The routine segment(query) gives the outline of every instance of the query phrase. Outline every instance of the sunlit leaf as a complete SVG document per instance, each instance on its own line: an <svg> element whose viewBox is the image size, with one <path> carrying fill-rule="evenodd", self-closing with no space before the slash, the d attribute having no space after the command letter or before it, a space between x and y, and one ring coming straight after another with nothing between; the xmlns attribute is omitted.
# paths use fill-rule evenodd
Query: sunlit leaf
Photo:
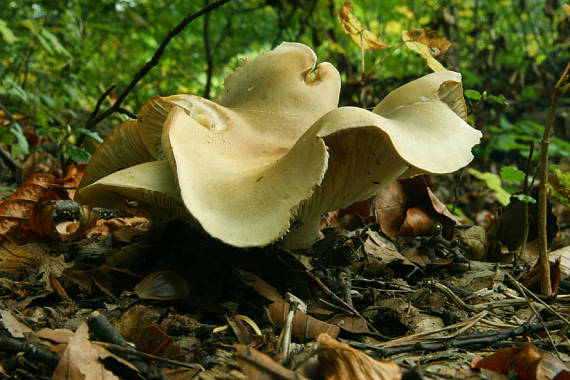
<svg viewBox="0 0 570 380"><path fill-rule="evenodd" d="M437 60L433 56L428 45L414 40L411 38L408 31L402 31L402 39L407 47L412 50L419 54L426 62L430 68L434 71L446 71L447 69Z"/></svg>
<svg viewBox="0 0 570 380"><path fill-rule="evenodd" d="M464 96L468 98L473 100L478 101L481 99L481 95L478 91L470 89L468 89L464 91Z"/></svg>
<svg viewBox="0 0 570 380"><path fill-rule="evenodd" d="M17 41L18 38L17 38L4 20L0 19L0 34L4 40L7 44L12 44Z"/></svg>
<svg viewBox="0 0 570 380"><path fill-rule="evenodd" d="M523 181L525 177L525 173L521 170L515 168L511 166L506 166L501 168L501 176L502 180L506 182L511 184L515 184L519 183Z"/></svg>
<svg viewBox="0 0 570 380"><path fill-rule="evenodd" d="M435 57L442 54L446 52L451 45L451 42L447 38L443 36L439 36L437 31L422 29L412 29L408 31L408 36L413 42L417 42L426 45L429 49L430 54Z"/></svg>
<svg viewBox="0 0 570 380"><path fill-rule="evenodd" d="M484 182L489 189L494 191L496 195L498 201L503 205L509 204L510 200L510 194L506 190L502 188L501 183L501 179L498 175L488 172L484 173L472 168L468 168L467 171L472 175L478 179Z"/></svg>

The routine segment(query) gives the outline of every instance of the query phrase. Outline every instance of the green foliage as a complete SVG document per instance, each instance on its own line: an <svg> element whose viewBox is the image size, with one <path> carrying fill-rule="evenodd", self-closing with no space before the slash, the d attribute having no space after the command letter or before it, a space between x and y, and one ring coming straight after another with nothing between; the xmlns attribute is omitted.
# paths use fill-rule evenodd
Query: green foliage
<svg viewBox="0 0 570 380"><path fill-rule="evenodd" d="M11 149L13 156L23 156L29 152L23 133L32 130L59 147L68 125L73 131L67 136L85 133L74 129L83 127L100 95L112 84L116 84L117 93L123 90L136 72L148 61L170 29L186 16L204 6L207 1L125 0L87 1L7 0L0 9L0 103L13 113L27 116L26 122L0 129L0 142ZM417 28L433 29L455 42L443 57L438 57L446 68L460 71L463 75L467 98L475 102L479 109L505 104L505 98L536 99L539 95L538 87L548 82L548 74L556 71L558 62L567 62L569 55L564 26L567 21L562 9L554 8L552 2L522 2L507 0L499 3L486 0L420 2L409 0L353 1L353 12L365 28L382 38L390 48L365 54L366 68L375 68L369 73L370 99L367 103L372 106L391 90L405 81L428 73L429 69L418 54L401 47L402 31ZM238 66L244 57L252 58L283 41L299 41L312 46L321 61L329 61L339 68L344 83L361 83L360 65L361 51L343 31L336 13L345 0L294 1L236 0L209 14L209 40L212 59L211 98L221 95L224 77ZM170 43L157 67L150 71L127 98L123 106L136 113L144 100L152 96L185 93L203 95L208 77L202 17L191 24ZM483 157L494 151L528 151L527 143L539 134L538 128L525 122L508 123L506 118L497 117L500 122L475 117L478 127L491 134L489 144L479 153ZM353 86L344 91L339 102L343 105L360 104L363 87ZM570 143L554 139L552 150L554 157L570 154ZM124 119L114 114L101 130L105 133ZM72 157L87 158L67 147L62 154ZM117 94L113 93L101 106L107 108Z"/></svg>
<svg viewBox="0 0 570 380"><path fill-rule="evenodd" d="M488 188L496 193L497 200L503 205L506 205L510 203L510 198L511 194L502 187L501 178L497 175L493 173L487 172L481 172L472 168L468 168L468 172L476 178L484 182L487 188Z"/></svg>
<svg viewBox="0 0 570 380"><path fill-rule="evenodd" d="M487 188L495 192L498 200L503 206L509 204L512 197L519 199L521 201L531 203L536 203L536 199L528 195L515 193L518 188L509 188L502 185L502 181L508 184L520 184L524 182L525 176L524 172L511 166L506 166L501 168L501 172L500 176L489 172L481 172L471 168L468 169L468 172L478 179L484 182Z"/></svg>
<svg viewBox="0 0 570 380"><path fill-rule="evenodd" d="M550 180L549 187L551 191L552 196L564 203L570 208L570 174L563 173L557 165L551 165L550 170Z"/></svg>
<svg viewBox="0 0 570 380"><path fill-rule="evenodd" d="M525 177L525 173L522 171L511 166L506 166L501 168L501 179L505 182L511 184L516 184L521 182L524 181Z"/></svg>

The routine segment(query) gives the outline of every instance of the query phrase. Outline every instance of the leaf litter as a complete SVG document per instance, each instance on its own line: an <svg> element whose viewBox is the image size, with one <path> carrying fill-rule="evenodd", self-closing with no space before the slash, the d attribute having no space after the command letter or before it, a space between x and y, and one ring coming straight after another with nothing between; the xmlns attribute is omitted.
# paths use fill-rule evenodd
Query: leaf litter
<svg viewBox="0 0 570 380"><path fill-rule="evenodd" d="M291 252L275 246L245 250L230 247L193 230L183 223L170 223L161 232L150 226L148 220L104 210L82 210L69 200L69 188L78 183L82 168L70 168L63 176L33 176L11 196L0 202L2 233L0 244L1 300L0 314L5 343L0 361L7 375L37 371L47 378L134 378L187 378L398 379L404 376L476 378L517 376L524 379L561 379L568 375L568 344L565 330L568 300L568 241L553 231L551 273L556 300L544 300L537 296L539 273L530 241L521 269L512 267L512 257L520 243L489 230L451 214L422 177L394 182L373 198L327 214L322 223L324 238L311 251ZM494 224L513 225L512 206L508 209L495 208ZM468 191L453 201L463 208L470 203ZM553 201L553 215L560 215L561 205Z"/></svg>

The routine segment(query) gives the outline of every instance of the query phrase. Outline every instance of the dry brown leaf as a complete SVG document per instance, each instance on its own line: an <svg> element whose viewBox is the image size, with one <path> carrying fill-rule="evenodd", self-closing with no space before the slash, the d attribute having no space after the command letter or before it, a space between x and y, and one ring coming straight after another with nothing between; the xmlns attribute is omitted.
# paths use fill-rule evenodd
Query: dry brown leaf
<svg viewBox="0 0 570 380"><path fill-rule="evenodd" d="M273 302L284 302L283 298L274 287L254 274L244 270L237 268L233 271L238 275L240 279L244 284L253 288L256 293L269 300Z"/></svg>
<svg viewBox="0 0 570 380"><path fill-rule="evenodd" d="M138 350L155 355L170 358L180 355L180 347L166 333L162 327L151 320L151 310L141 305L136 305L128 310L122 317L117 327L122 336L128 341L134 344Z"/></svg>
<svg viewBox="0 0 570 380"><path fill-rule="evenodd" d="M337 315L328 320L328 323L338 326L342 329L349 332L354 333L370 333L367 322L364 318L358 316L350 315Z"/></svg>
<svg viewBox="0 0 570 380"><path fill-rule="evenodd" d="M46 195L50 186L55 180L55 176L50 174L34 173L9 197L0 202L0 240L13 231L32 216L37 205Z"/></svg>
<svg viewBox="0 0 570 380"><path fill-rule="evenodd" d="M4 309L0 309L0 316L2 319L2 324L7 331L9 332L12 337L17 338L24 338L26 333L31 333L32 329L14 317L10 311Z"/></svg>
<svg viewBox="0 0 570 380"><path fill-rule="evenodd" d="M83 322L69 341L67 347L62 356L53 374L52 379L57 380L63 379L72 380L103 380L120 379L105 368L99 359L99 355L96 349L94 348L89 340L89 336L87 323Z"/></svg>
<svg viewBox="0 0 570 380"><path fill-rule="evenodd" d="M135 286L134 291L141 299L154 300L163 300L161 301L174 300L184 298L189 295L189 288L187 282L182 276L175 272L166 270L165 270L152 273L144 278Z"/></svg>
<svg viewBox="0 0 570 380"><path fill-rule="evenodd" d="M472 361L472 368L485 368L503 374L517 373L520 379L535 380L555 379L556 375L568 369L566 365L549 352L537 349L533 344L525 344L521 346L501 349L490 355L483 358L479 357L474 357Z"/></svg>
<svg viewBox="0 0 570 380"><path fill-rule="evenodd" d="M9 273L26 272L33 272L38 268L42 260L43 255L30 252L18 245L7 240L0 241L0 271Z"/></svg>
<svg viewBox="0 0 570 380"><path fill-rule="evenodd" d="M352 12L353 8L350 2L346 1L338 11L341 24L345 32L350 35L354 42L358 44L364 51L373 50L377 50L385 48L388 46L378 37L363 27L360 21L356 18Z"/></svg>
<svg viewBox="0 0 570 380"><path fill-rule="evenodd" d="M87 164L79 164L77 165L70 165L66 167L64 178L57 181L67 193L67 199L74 199L75 189L78 185L84 173Z"/></svg>
<svg viewBox="0 0 570 380"><path fill-rule="evenodd" d="M438 36L438 32L433 30L419 29L412 29L408 31L408 36L412 41L421 43L425 45L429 48L431 55L435 57L441 54L445 53L452 44L446 37L442 36Z"/></svg>
<svg viewBox="0 0 570 380"><path fill-rule="evenodd" d="M60 354L64 352L70 339L74 336L74 331L67 329L57 329L43 328L36 333L36 335L40 341L44 344L48 345L50 349Z"/></svg>
<svg viewBox="0 0 570 380"><path fill-rule="evenodd" d="M318 358L323 375L326 380L338 380L348 379L355 380L399 380L402 375L400 367L396 363L385 360L376 360L362 352L337 341L326 334L320 334L317 340L318 344Z"/></svg>
<svg viewBox="0 0 570 380"><path fill-rule="evenodd" d="M324 333L334 337L338 336L340 329L339 327L332 324L321 321L300 311L296 311L292 323L292 335L299 339L315 339L319 334ZM280 328L283 326L288 314L290 305L285 302L275 302L267 306L269 314L268 316L275 325Z"/></svg>
<svg viewBox="0 0 570 380"><path fill-rule="evenodd" d="M236 358L242 370L248 379L256 380L273 379L308 380L305 377L284 367L270 357L251 347L242 344L238 344L235 346L236 352Z"/></svg>
<svg viewBox="0 0 570 380"><path fill-rule="evenodd" d="M437 59L435 59L430 48L430 46L416 40L410 36L410 33L415 34L412 29L412 31L402 31L402 39L408 48L414 51L418 54L425 60L428 65L434 72L439 71L448 71Z"/></svg>
<svg viewBox="0 0 570 380"><path fill-rule="evenodd" d="M435 224L439 223L443 226L442 235L449 240L453 238L453 229L458 220L431 191L422 177L415 177L408 179L395 181L387 186L377 193L374 199L374 207L377 220L383 233L390 237L401 236L429 235L433 233Z"/></svg>

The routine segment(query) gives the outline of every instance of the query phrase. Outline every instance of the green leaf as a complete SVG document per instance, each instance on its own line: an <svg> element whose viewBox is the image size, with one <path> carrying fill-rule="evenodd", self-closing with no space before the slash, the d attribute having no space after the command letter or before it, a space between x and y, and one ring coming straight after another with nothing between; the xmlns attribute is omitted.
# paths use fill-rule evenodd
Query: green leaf
<svg viewBox="0 0 570 380"><path fill-rule="evenodd" d="M510 203L510 195L501 185L501 179L498 175L488 172L484 173L471 168L469 168L468 171L471 175L484 182L488 188L496 193L497 200L503 205L506 205Z"/></svg>
<svg viewBox="0 0 570 380"><path fill-rule="evenodd" d="M10 130L15 137L16 137L18 145L20 149L23 154L28 154L29 152L29 146L27 141L19 124L17 123L12 123L11 127L10 125Z"/></svg>
<svg viewBox="0 0 570 380"><path fill-rule="evenodd" d="M18 38L17 38L4 20L0 19L0 34L4 40L7 44L12 44L17 41Z"/></svg>
<svg viewBox="0 0 570 380"><path fill-rule="evenodd" d="M524 194L515 194L511 196L515 198L516 198L523 202L530 203L536 203L536 199L531 196Z"/></svg>
<svg viewBox="0 0 570 380"><path fill-rule="evenodd" d="M103 139L99 136L97 132L92 131L81 127L82 128L77 128L73 131L87 136L91 138L97 142L100 143L104 142L103 141Z"/></svg>
<svg viewBox="0 0 570 380"><path fill-rule="evenodd" d="M495 95L487 95L486 98L491 100L502 105L506 105L506 98L502 95L497 96Z"/></svg>
<svg viewBox="0 0 570 380"><path fill-rule="evenodd" d="M516 184L519 183L524 180L525 176L524 172L511 166L506 166L501 168L501 177L504 182L512 184Z"/></svg>
<svg viewBox="0 0 570 380"><path fill-rule="evenodd" d="M80 148L73 145L69 145L68 147L67 154L72 160L78 163L86 163L90 160L91 156L91 154L84 150Z"/></svg>
<svg viewBox="0 0 570 380"><path fill-rule="evenodd" d="M465 97L466 97L473 100L478 101L481 99L481 95L478 91L470 89L466 90L464 92Z"/></svg>

